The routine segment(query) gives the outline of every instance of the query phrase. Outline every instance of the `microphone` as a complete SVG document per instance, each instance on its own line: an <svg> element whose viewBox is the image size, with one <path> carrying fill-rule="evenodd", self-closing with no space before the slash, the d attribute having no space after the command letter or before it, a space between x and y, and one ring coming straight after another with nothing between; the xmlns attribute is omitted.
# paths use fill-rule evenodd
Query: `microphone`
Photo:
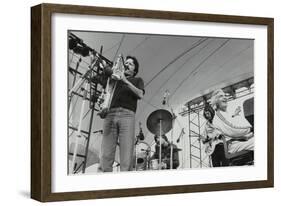
<svg viewBox="0 0 281 206"><path fill-rule="evenodd" d="M96 130L98 131L93 131L93 133L99 133L103 134L103 130Z"/></svg>
<svg viewBox="0 0 281 206"><path fill-rule="evenodd" d="M139 138L142 142L145 138L142 132L143 131L140 131Z"/></svg>
<svg viewBox="0 0 281 206"><path fill-rule="evenodd" d="M141 122L139 122L139 130L140 130L138 135L137 136L138 139L142 141L145 139L144 135L142 131Z"/></svg>
<svg viewBox="0 0 281 206"><path fill-rule="evenodd" d="M168 97L170 94L169 95L169 90L166 90L163 96L162 105L166 105L168 101Z"/></svg>
<svg viewBox="0 0 281 206"><path fill-rule="evenodd" d="M178 144L181 138L185 133L184 129L183 128L180 134L180 135L176 141Z"/></svg>

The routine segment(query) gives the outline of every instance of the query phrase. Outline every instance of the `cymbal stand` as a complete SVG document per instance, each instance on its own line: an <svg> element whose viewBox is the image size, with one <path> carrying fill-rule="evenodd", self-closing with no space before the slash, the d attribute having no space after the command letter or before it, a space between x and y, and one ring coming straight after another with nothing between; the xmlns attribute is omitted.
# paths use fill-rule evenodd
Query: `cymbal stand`
<svg viewBox="0 0 281 206"><path fill-rule="evenodd" d="M184 168L185 166L185 160L184 156L185 156L184 154L186 153L185 148L185 144L186 146L185 141L184 135L185 133L184 128L182 128L179 136L176 141L178 144L180 141L181 147L182 149L183 147L183 152L181 160L182 162L181 167ZM182 140L183 137L183 141Z"/></svg>
<svg viewBox="0 0 281 206"><path fill-rule="evenodd" d="M160 167L159 165L158 169L161 170L162 160L162 119L159 119L159 122L160 126L159 124L160 129L159 134L159 163Z"/></svg>
<svg viewBox="0 0 281 206"><path fill-rule="evenodd" d="M135 146L134 150L135 156L135 171L137 171L137 145L139 141L139 140L138 136L135 142Z"/></svg>
<svg viewBox="0 0 281 206"><path fill-rule="evenodd" d="M170 151L170 169L173 169L173 135L174 121L176 117L173 111L172 107L171 106L172 119L172 123L171 136Z"/></svg>
<svg viewBox="0 0 281 206"><path fill-rule="evenodd" d="M169 90L166 90L165 93L165 99L167 106L171 111L172 115L172 125L171 134L170 149L170 169L173 169L173 136L174 120L176 119L176 115L174 114L172 106L170 106L169 101L169 94L170 96Z"/></svg>
<svg viewBox="0 0 281 206"><path fill-rule="evenodd" d="M134 152L135 152L135 170L137 170L137 146L139 142L140 141L144 140L144 136L142 131L141 122L139 122L139 133L136 137ZM146 151L146 152L148 156L148 151Z"/></svg>

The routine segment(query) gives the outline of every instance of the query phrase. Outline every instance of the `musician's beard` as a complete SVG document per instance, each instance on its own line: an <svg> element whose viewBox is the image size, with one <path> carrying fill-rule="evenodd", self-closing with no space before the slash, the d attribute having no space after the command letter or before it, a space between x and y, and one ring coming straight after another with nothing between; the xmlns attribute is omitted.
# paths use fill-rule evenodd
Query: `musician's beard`
<svg viewBox="0 0 281 206"><path fill-rule="evenodd" d="M131 75L125 72L124 74L126 78L127 77Z"/></svg>
<svg viewBox="0 0 281 206"><path fill-rule="evenodd" d="M133 75L130 71L129 69L125 69L124 73L125 77L133 77ZM130 72L127 72L128 71Z"/></svg>

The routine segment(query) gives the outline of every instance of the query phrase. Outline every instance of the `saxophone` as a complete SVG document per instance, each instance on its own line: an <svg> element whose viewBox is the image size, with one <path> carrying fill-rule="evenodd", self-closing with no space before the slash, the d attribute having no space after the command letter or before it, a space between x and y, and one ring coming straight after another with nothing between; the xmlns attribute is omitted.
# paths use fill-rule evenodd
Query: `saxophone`
<svg viewBox="0 0 281 206"><path fill-rule="evenodd" d="M100 102L100 110L98 113L99 116L103 119L105 118L110 108L112 99L117 85L117 81L121 80L122 76L123 75L125 70L124 65L124 60L122 55L120 54L117 58L112 68L112 72L111 76L107 80L106 86L103 90L101 94L99 102Z"/></svg>

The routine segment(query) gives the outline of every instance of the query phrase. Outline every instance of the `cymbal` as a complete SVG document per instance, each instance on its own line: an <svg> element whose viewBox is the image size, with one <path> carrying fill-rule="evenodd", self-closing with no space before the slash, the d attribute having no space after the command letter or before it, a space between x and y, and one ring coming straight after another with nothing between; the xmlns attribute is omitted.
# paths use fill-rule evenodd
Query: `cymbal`
<svg viewBox="0 0 281 206"><path fill-rule="evenodd" d="M161 121L161 127L162 129L161 134L163 134L167 133L171 130L172 126L172 119L173 119L172 115L169 111L162 109L160 109L155 111L150 114L147 120L147 127L150 132L156 135L160 135L160 119Z"/></svg>

